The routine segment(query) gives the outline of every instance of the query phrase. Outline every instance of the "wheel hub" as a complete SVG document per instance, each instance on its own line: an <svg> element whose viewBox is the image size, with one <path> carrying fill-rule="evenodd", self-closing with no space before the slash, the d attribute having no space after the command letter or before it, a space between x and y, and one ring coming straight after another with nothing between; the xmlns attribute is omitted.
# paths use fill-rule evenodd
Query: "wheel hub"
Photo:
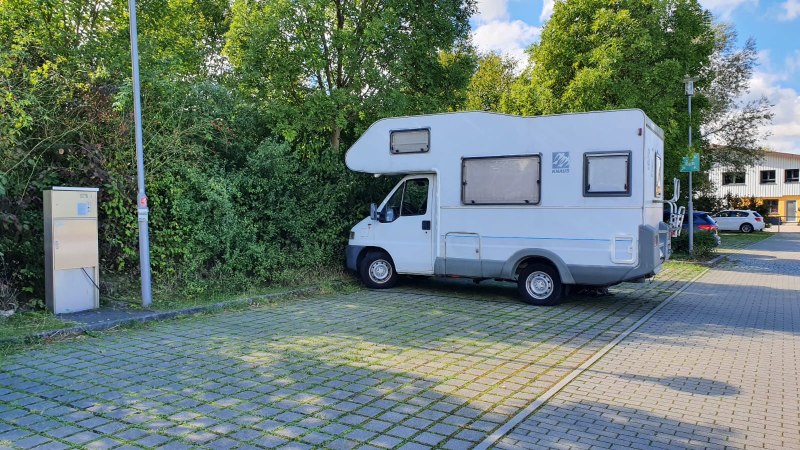
<svg viewBox="0 0 800 450"><path fill-rule="evenodd" d="M554 285L552 278L547 273L539 271L535 271L529 275L526 281L526 289L531 296L537 299L545 299L553 293Z"/></svg>
<svg viewBox="0 0 800 450"><path fill-rule="evenodd" d="M392 271L390 264L386 261L382 260L377 260L372 263L369 268L369 275L371 280L376 283L382 283L387 281L391 277Z"/></svg>

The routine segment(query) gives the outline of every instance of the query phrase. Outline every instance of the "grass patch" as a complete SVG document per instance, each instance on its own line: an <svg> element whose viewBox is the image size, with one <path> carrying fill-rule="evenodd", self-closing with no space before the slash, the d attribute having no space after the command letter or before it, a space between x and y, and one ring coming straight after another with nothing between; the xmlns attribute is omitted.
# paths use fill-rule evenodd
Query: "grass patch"
<svg viewBox="0 0 800 450"><path fill-rule="evenodd" d="M763 232L744 233L738 232L720 232L721 242L720 246L715 248L713 253L705 255L692 257L687 253L678 251L673 252L671 259L677 262L707 262L714 258L720 254L730 253L730 251L744 248L755 243L772 237L773 233Z"/></svg>
<svg viewBox="0 0 800 450"><path fill-rule="evenodd" d="M268 284L260 283L256 280L244 287L239 283L230 283L223 279L181 279L161 281L153 284L153 302L150 309L161 311L177 310L214 304L226 301L241 299L311 287L320 287L320 293L348 292L358 289L358 284L354 277L342 271L330 271L324 272L307 270L305 271L287 271L281 274L275 282ZM114 278L110 278L101 284L101 306L115 306L133 309L141 309L141 296L139 280Z"/></svg>
<svg viewBox="0 0 800 450"><path fill-rule="evenodd" d="M773 234L768 232L755 232L751 233L729 232L720 232L721 242L720 249L727 250L738 249L746 247L752 244L769 238L773 236Z"/></svg>
<svg viewBox="0 0 800 450"><path fill-rule="evenodd" d="M697 264L688 264L670 261L663 264L662 271L656 276L660 278L682 280L690 280L704 271L707 267Z"/></svg>
<svg viewBox="0 0 800 450"><path fill-rule="evenodd" d="M70 327L74 323L61 320L52 314L41 311L34 311L32 312L19 312L7 318L0 318L0 340L6 340L20 338L40 332Z"/></svg>
<svg viewBox="0 0 800 450"><path fill-rule="evenodd" d="M310 287L318 287L313 296L357 291L361 288L356 279L349 274L342 271L317 272L287 272L281 276L280 282L268 285L253 284L246 288L232 289L222 280L195 280L191 283L169 283L153 284L153 303L150 309L160 311L180 310L200 306L213 305L218 303L290 291ZM42 311L19 312L8 318L0 318L0 363L5 356L43 344L42 341L25 339L40 332L61 329L76 325L76 323L62 320L50 313ZM141 308L140 285L138 279L107 277L101 281L101 307L112 307L136 310ZM143 326L157 326L157 322L140 323L136 322L120 328L128 329ZM273 303L273 299L256 302L252 307L257 307ZM251 307L245 304L224 308L233 310ZM295 297L289 296L287 300Z"/></svg>

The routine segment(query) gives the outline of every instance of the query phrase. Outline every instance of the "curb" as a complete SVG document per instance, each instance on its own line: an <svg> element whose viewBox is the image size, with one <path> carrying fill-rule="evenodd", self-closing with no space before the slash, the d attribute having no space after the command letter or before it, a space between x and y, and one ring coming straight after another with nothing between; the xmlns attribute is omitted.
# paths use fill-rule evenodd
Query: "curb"
<svg viewBox="0 0 800 450"><path fill-rule="evenodd" d="M88 332L102 331L126 325L166 320L200 313L220 311L230 308L246 306L251 306L259 301L307 295L321 290L320 286L316 286L275 293L261 295L188 308L161 312L155 311L145 316L118 319L41 332L26 336L11 338L0 339L0 345L17 344L26 344L54 338L60 338L73 336Z"/></svg>

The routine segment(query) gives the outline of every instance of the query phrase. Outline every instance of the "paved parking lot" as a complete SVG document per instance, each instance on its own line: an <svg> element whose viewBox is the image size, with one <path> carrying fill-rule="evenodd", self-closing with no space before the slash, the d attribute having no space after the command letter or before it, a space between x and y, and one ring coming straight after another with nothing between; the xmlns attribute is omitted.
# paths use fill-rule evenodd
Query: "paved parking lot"
<svg viewBox="0 0 800 450"><path fill-rule="evenodd" d="M53 448L181 448L200 445L211 448L257 447L308 448L471 448L662 301L698 272L685 264L667 270L653 283L620 286L613 297L578 298L554 308L532 307L518 302L514 287L437 281L414 282L388 292L363 291L351 294L287 301L242 311L190 318L53 345L12 356L0 370L0 446Z"/></svg>
<svg viewBox="0 0 800 450"><path fill-rule="evenodd" d="M497 448L657 448L692 449L751 448L800 449L800 264L800 233L781 233L730 256L730 261L708 272L660 310L642 326L497 443Z"/></svg>

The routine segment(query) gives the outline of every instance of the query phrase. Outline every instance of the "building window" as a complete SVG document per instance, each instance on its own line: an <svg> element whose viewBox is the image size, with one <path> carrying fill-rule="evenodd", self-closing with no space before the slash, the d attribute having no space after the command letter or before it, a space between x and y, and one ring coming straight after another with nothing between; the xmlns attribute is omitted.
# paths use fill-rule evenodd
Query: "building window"
<svg viewBox="0 0 800 450"><path fill-rule="evenodd" d="M523 155L521 156L487 157L466 158L462 159L462 203L467 204L538 204L540 192L540 155Z"/></svg>
<svg viewBox="0 0 800 450"><path fill-rule="evenodd" d="M745 184L745 172L723 172L722 183L723 185L738 184Z"/></svg>
<svg viewBox="0 0 800 450"><path fill-rule="evenodd" d="M631 171L630 164L631 152L599 152L597 153L585 153L584 158L584 196L631 196Z"/></svg>
<svg viewBox="0 0 800 450"><path fill-rule="evenodd" d="M775 183L776 181L776 171L774 170L762 170L760 173L760 182L763 184L771 183Z"/></svg>
<svg viewBox="0 0 800 450"><path fill-rule="evenodd" d="M785 182L799 182L800 180L800 169L786 169L785 172Z"/></svg>
<svg viewBox="0 0 800 450"><path fill-rule="evenodd" d="M764 200L763 202L764 206L768 209L768 213L771 215L778 215L779 213L778 204L778 200Z"/></svg>

